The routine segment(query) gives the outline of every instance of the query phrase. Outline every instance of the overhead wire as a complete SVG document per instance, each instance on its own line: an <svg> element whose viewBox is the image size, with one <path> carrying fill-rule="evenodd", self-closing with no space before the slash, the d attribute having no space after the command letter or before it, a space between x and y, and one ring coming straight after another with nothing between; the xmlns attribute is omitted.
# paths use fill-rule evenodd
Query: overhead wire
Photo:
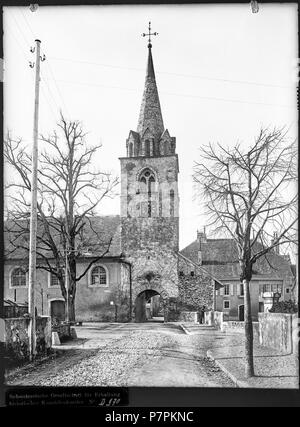
<svg viewBox="0 0 300 427"><path fill-rule="evenodd" d="M200 96L202 95L184 94L174 93L172 92L160 91L160 93L168 95L176 96L181 97L187 97L199 99L205 99L210 100L227 102L240 103L251 105L258 105L271 106L283 108L295 108L291 105L284 105L269 103L252 102L241 100L230 99L224 98L210 97ZM138 92L138 89L121 87L119 86L113 86L100 84L96 84L87 82L81 82L66 80L59 80L59 81L67 84L82 85L90 86L95 87L100 87L114 89L131 91Z"/></svg>
<svg viewBox="0 0 300 427"><path fill-rule="evenodd" d="M55 78L54 73L50 64L48 55L46 55L46 59L45 63L46 67L51 75L57 92L62 104L66 111L69 116L70 116L69 111L66 105L64 98ZM20 11L27 26L27 27L33 36L34 38L35 36L33 30L26 17L21 7L19 10ZM49 86L47 88L50 94L50 95L58 109L61 110L61 106L59 106L55 99L51 89ZM44 80L47 84L45 77ZM44 75L46 74L44 70Z"/></svg>
<svg viewBox="0 0 300 427"><path fill-rule="evenodd" d="M204 76L190 74L178 73L163 71L156 70L156 74L164 74L184 77L193 78L197 78L205 80L209 80L216 81L232 83L252 85L269 87L276 88L274 87L283 88L293 88L293 86L286 85L282 85L266 83L248 81L238 80L219 78L215 78ZM143 68L128 67L116 65L100 63L96 62L67 58L51 57L53 59L59 61L75 62L84 64L93 65L104 67L120 69L125 69L137 71L143 71Z"/></svg>

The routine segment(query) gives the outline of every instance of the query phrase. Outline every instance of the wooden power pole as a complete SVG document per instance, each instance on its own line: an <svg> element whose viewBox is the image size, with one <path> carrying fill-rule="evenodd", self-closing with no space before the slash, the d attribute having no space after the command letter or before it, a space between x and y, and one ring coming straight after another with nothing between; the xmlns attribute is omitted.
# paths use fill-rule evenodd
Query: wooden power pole
<svg viewBox="0 0 300 427"><path fill-rule="evenodd" d="M45 56L41 57L40 54L40 45L41 41L37 39L35 48L31 48L32 53L36 50L36 63L30 63L30 68L36 67L35 80L35 93L34 116L33 138L32 157L31 195L30 235L29 267L28 305L29 313L30 317L28 333L29 337L29 350L30 360L34 359L36 352L36 324L35 301L36 275L36 246L37 224L37 181L38 159L38 129L39 107L39 96L40 74L40 61L45 59Z"/></svg>

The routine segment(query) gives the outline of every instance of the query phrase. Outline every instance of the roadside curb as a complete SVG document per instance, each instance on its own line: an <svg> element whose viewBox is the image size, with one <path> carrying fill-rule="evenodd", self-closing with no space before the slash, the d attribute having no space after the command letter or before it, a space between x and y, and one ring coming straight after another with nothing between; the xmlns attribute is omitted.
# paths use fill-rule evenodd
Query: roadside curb
<svg viewBox="0 0 300 427"><path fill-rule="evenodd" d="M191 335L191 332L189 331L188 330L184 325L180 323L181 324L179 324L181 328L184 332L185 334L190 335Z"/></svg>
<svg viewBox="0 0 300 427"><path fill-rule="evenodd" d="M235 375L230 372L219 360L214 357L210 349L207 352L207 357L215 362L218 367L232 380L237 388L246 388L250 386L244 381L238 380Z"/></svg>

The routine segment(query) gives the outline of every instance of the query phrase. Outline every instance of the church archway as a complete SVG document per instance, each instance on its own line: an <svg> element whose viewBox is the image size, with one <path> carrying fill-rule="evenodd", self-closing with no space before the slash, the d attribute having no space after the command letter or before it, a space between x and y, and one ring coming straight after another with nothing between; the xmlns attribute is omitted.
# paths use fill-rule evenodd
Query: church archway
<svg viewBox="0 0 300 427"><path fill-rule="evenodd" d="M156 291L152 289L147 289L142 291L136 296L134 305L135 311L135 322L139 323L144 322L165 322L165 314L166 306L165 301L161 294Z"/></svg>

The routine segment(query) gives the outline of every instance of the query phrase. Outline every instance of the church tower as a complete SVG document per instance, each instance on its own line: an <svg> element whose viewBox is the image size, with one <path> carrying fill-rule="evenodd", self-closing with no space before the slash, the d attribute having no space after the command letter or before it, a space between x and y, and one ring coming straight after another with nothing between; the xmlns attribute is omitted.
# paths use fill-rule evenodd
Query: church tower
<svg viewBox="0 0 300 427"><path fill-rule="evenodd" d="M146 305L156 295L155 299L160 301L160 311L164 313L165 322L172 320L178 294L178 262L179 238L178 234L179 219L178 175L179 171L178 158L176 152L176 138L170 136L168 129L165 130L157 87L152 56L151 31L149 22L149 34L143 34L149 36L147 67L144 91L136 131L131 130L126 141L126 157L120 158L121 166L121 238L122 254L132 266L132 300L133 316L136 321L147 320Z"/></svg>

